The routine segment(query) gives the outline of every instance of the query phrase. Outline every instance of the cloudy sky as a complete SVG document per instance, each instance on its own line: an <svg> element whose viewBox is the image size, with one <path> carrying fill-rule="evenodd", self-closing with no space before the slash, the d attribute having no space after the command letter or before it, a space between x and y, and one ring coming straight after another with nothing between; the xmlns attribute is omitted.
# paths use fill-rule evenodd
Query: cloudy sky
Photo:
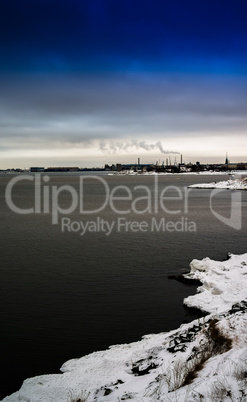
<svg viewBox="0 0 247 402"><path fill-rule="evenodd" d="M139 156L142 162L150 163L165 160L170 156L172 160L179 159L182 152L184 161L223 162L227 151L231 161L247 161L247 0L185 0L131 0L1 0L0 12L0 168L63 165L88 167L101 166L105 163L121 163L136 162Z"/></svg>

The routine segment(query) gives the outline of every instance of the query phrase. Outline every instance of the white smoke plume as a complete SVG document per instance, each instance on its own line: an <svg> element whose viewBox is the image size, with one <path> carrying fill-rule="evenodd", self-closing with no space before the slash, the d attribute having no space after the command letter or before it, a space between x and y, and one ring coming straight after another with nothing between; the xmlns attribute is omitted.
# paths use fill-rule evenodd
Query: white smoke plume
<svg viewBox="0 0 247 402"><path fill-rule="evenodd" d="M120 153L123 151L125 152L138 150L143 149L147 151L158 150L162 153L165 154L180 154L180 152L164 149L162 144L159 140L159 142L149 144L144 141L138 141L124 142L124 143L116 141L108 141L110 142L101 141L100 143L100 147L101 151L102 151L109 154L115 154Z"/></svg>

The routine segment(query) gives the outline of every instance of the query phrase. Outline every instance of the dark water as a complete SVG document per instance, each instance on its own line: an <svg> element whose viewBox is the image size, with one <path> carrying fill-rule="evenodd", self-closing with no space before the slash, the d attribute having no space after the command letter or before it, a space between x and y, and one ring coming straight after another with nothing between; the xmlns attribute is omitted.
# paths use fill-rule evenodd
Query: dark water
<svg viewBox="0 0 247 402"><path fill-rule="evenodd" d="M191 190L188 197L188 212L185 203L185 190L189 184L222 180L225 176L181 176L172 175L158 177L158 198L164 188L171 185L177 186L181 191L181 199L166 200L166 208L170 211L182 211L177 214L165 213L160 207L155 211L138 214L132 211L130 200L113 201L120 210L131 209L130 213L117 215L108 204L100 213L85 216L80 214L78 208L72 213L63 215L74 221L93 221L98 217L112 223L120 217L139 222L145 221L150 226L153 217L174 222L183 219L188 223L192 221L196 223L196 231L151 231L151 226L145 231L118 231L116 226L108 237L102 232L90 232L81 237L79 233L61 230L61 214L56 225L52 225L52 214L48 213L20 215L11 211L6 204L5 195L6 186L13 176L0 176L1 232L0 236L1 252L0 279L1 295L1 330L0 337L2 375L1 397L16 391L25 378L41 374L59 372L60 365L69 359L79 357L94 351L104 349L113 344L137 341L145 334L167 331L196 317L182 306L183 298L195 292L196 286L189 287L168 278L170 274L178 274L187 270L191 259L208 257L221 260L226 258L228 251L237 254L246 253L246 214L247 192L241 192L241 200L234 201L234 208L242 209L242 228L237 230L219 221L210 210L209 201L211 190ZM151 202L155 202L156 189L154 176L102 176L111 190L118 185L127 186L134 199L145 195L145 189L134 190L135 186L142 185L150 189ZM34 183L26 179L15 184L13 191L13 201L21 208L31 208L34 204ZM104 195L102 184L90 178L84 183L85 208L97 208L103 203ZM79 195L79 175L49 175L49 182L40 182L51 190L51 186L71 185ZM229 217L232 191L221 191L214 198L214 209L223 216ZM64 191L59 197L59 206L68 208L71 201L69 193ZM138 210L144 210L148 202L144 199L135 204ZM165 196L179 197L175 189L170 189ZM127 192L120 188L117 194L126 197ZM43 186L41 192L43 198Z"/></svg>

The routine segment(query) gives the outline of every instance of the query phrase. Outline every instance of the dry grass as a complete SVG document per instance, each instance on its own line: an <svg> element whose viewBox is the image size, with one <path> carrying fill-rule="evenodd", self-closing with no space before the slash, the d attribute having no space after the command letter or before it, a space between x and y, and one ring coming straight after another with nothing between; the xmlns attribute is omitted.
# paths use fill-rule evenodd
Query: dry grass
<svg viewBox="0 0 247 402"><path fill-rule="evenodd" d="M215 319L211 319L209 323L208 332L208 337L213 343L213 351L214 355L221 354L226 352L231 349L232 345L232 339L226 336L220 328L218 327L219 321Z"/></svg>
<svg viewBox="0 0 247 402"><path fill-rule="evenodd" d="M165 377L164 377L168 387L169 392L176 390L182 386L191 384L198 375L199 372L203 369L206 362L210 357L220 354L224 353L231 349L232 345L232 340L226 336L220 328L219 329L218 320L213 319L209 321L208 326L205 326L202 332L205 337L205 341L200 345L200 348L194 348L190 357L187 361L183 361L180 359L175 360L171 366L167 371Z"/></svg>
<svg viewBox="0 0 247 402"><path fill-rule="evenodd" d="M67 401L70 402L87 402L88 398L90 393L88 393L85 391L80 391L70 390L68 394L68 398Z"/></svg>

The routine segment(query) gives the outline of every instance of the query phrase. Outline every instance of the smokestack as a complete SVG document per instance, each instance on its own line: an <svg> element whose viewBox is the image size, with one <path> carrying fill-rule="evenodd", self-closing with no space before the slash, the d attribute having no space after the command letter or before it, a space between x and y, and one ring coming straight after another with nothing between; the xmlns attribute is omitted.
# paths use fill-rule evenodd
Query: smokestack
<svg viewBox="0 0 247 402"><path fill-rule="evenodd" d="M140 158L138 158L138 165L140 165Z"/></svg>
<svg viewBox="0 0 247 402"><path fill-rule="evenodd" d="M182 153L181 156L181 165L183 163L182 160Z"/></svg>

